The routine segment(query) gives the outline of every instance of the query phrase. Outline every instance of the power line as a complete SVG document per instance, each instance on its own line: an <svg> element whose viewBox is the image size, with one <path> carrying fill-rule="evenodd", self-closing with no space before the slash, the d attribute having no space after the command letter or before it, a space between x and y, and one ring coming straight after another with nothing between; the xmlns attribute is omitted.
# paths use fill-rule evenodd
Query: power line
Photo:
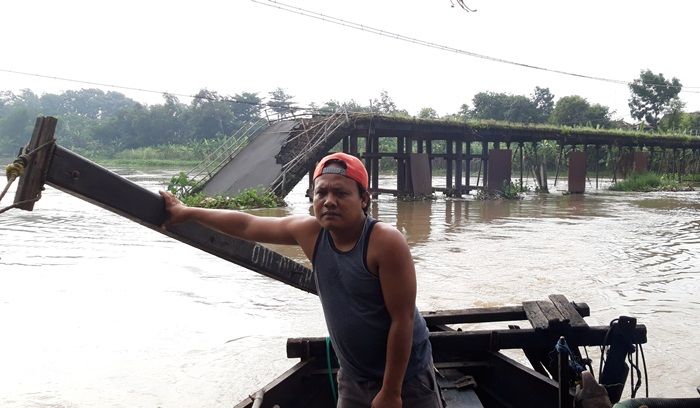
<svg viewBox="0 0 700 408"><path fill-rule="evenodd" d="M306 9L287 4L274 0L260 1L262 0L250 0L253 2L265 6L279 9L291 13L354 29L406 42L440 50L510 65L569 76L629 86L629 81L620 80L565 71L503 59L456 48L380 29L319 13ZM686 89L700 89L700 87L692 86L681 87L670 84L650 84L655 87L680 88L681 92L696 93L700 92Z"/></svg>

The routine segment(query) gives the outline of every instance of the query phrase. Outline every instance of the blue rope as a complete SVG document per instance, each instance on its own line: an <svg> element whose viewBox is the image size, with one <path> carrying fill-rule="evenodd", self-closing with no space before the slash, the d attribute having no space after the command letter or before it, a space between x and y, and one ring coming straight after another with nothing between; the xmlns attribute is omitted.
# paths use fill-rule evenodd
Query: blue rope
<svg viewBox="0 0 700 408"><path fill-rule="evenodd" d="M331 342L330 341L330 337L326 337L326 352L328 372L329 381L333 398L337 405L337 395L334 380L333 380L331 360L330 349Z"/></svg>
<svg viewBox="0 0 700 408"><path fill-rule="evenodd" d="M568 361L569 359L569 366L578 374L579 374L587 369L579 362L577 357L572 352L564 338L560 338L558 342L556 343L555 348L556 352L560 354L565 354L569 356Z"/></svg>

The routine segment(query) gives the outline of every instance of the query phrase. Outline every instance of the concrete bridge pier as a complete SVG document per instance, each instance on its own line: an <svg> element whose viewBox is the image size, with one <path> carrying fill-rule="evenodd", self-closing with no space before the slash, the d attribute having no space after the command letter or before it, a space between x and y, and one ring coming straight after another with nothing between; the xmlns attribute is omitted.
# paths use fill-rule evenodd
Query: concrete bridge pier
<svg viewBox="0 0 700 408"><path fill-rule="evenodd" d="M585 192L586 178L586 155L585 151L572 151L569 153L568 176L568 192L574 194L582 194Z"/></svg>

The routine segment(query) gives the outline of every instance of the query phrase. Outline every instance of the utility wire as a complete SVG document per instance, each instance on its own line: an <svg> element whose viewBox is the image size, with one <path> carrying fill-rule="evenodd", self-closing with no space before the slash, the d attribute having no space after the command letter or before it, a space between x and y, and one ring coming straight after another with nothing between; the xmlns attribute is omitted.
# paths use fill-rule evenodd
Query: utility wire
<svg viewBox="0 0 700 408"><path fill-rule="evenodd" d="M266 103L232 99L223 97L219 98L210 97L198 95L191 95L141 88L97 82L41 74L18 71L0 68L0 72L56 80L83 84L95 86L134 91L159 94L161 95L166 94L179 97L203 100L207 100L217 102L225 102L265 107L276 108L284 107L291 110L296 110L309 109L292 106L283 106L281 102L272 102Z"/></svg>
<svg viewBox="0 0 700 408"><path fill-rule="evenodd" d="M274 0L260 1L262 0L251 0L252 2L269 7L276 8L291 13L358 30L394 39L427 47L441 50L500 63L569 76L606 82L624 85L629 85L628 81L595 76L565 71L544 67L503 59L456 48L419 39L353 22L339 18L326 15L284 3ZM649 84L654 87L681 88L681 92L696 93L700 93L700 90L696 91L686 89L700 89L698 86L677 86L669 84Z"/></svg>

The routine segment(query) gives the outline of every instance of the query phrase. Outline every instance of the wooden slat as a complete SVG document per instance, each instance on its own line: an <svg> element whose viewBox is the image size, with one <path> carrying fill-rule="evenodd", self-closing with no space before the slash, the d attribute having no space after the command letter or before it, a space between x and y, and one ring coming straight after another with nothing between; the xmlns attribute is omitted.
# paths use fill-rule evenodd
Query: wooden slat
<svg viewBox="0 0 700 408"><path fill-rule="evenodd" d="M525 312L522 306L506 306L504 307L474 308L439 311L425 311L421 312L428 325L453 324L470 323L526 320Z"/></svg>
<svg viewBox="0 0 700 408"><path fill-rule="evenodd" d="M543 330L548 329L549 323L546 317L540 308L536 301L527 301L523 302L523 306L527 319L535 330Z"/></svg>
<svg viewBox="0 0 700 408"><path fill-rule="evenodd" d="M574 307L568 300L564 295L558 294L551 294L549 298L562 315L569 320L570 325L576 327L587 327L588 325Z"/></svg>
<svg viewBox="0 0 700 408"><path fill-rule="evenodd" d="M429 326L434 326L448 324L474 323L504 321L515 321L528 320L525 311L522 305L516 306L505 306L478 308L472 308L436 311L420 311ZM590 309L586 303L579 303L572 307L582 316L590 316Z"/></svg>
<svg viewBox="0 0 700 408"><path fill-rule="evenodd" d="M554 323L555 324L564 324L570 321L565 317L560 312L551 302L547 301L536 301L538 305L548 321L550 326Z"/></svg>

